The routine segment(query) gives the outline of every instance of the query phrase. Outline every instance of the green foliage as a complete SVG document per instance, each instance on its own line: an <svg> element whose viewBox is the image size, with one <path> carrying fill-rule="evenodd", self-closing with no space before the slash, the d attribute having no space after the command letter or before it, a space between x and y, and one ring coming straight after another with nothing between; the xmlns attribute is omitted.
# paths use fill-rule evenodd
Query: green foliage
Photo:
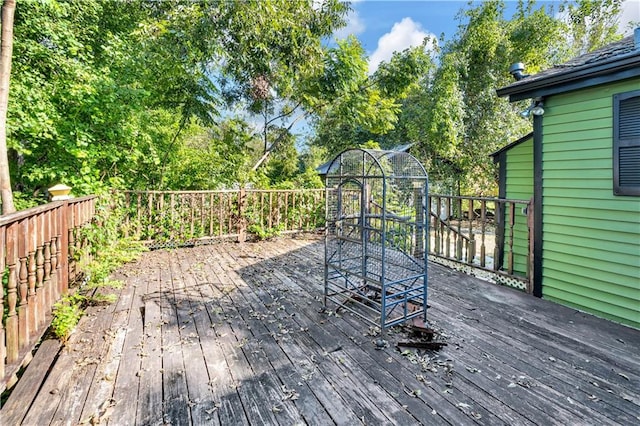
<svg viewBox="0 0 640 426"><path fill-rule="evenodd" d="M62 182L73 187L75 196L99 192L109 188L220 188L246 183L259 177L250 172L258 145L252 129L233 116L246 113L275 114L265 126L283 127L301 101L297 89L301 80L321 70L323 53L322 40L342 24L348 6L336 0L327 0L320 9L311 1L294 2L278 0L236 2L148 1L106 2L99 0L50 0L20 3L16 11L14 57L10 98L8 130L13 189L35 199L54 183ZM267 97L255 96L259 79L266 83ZM233 105L221 122L216 123L220 106ZM271 92L283 101L281 110L271 98Z"/></svg>
<svg viewBox="0 0 640 426"><path fill-rule="evenodd" d="M82 296L77 294L67 295L53 306L53 316L51 325L51 329L55 336L64 344L66 344L71 334L82 316L84 312L83 305L86 299Z"/></svg>
<svg viewBox="0 0 640 426"><path fill-rule="evenodd" d="M292 135L287 132L286 129L278 129L278 132L285 133L276 135L280 140L277 146L273 151L267 165L266 173L269 179L270 187L280 187L283 183L292 181L299 172L298 155L295 145L295 141Z"/></svg>
<svg viewBox="0 0 640 426"><path fill-rule="evenodd" d="M250 169L252 160L251 154L257 141L248 125L243 121L236 119L229 119L220 123L216 128L204 129L194 124L185 131L186 141L172 152L171 165L163 174L162 183L157 189L188 190L229 188L239 184L243 185L248 182L252 177Z"/></svg>
<svg viewBox="0 0 640 426"><path fill-rule="evenodd" d="M248 232L252 234L259 240L265 240L273 238L281 235L284 230L284 225L280 225L273 227L264 227L258 224L253 223L248 228Z"/></svg>
<svg viewBox="0 0 640 426"><path fill-rule="evenodd" d="M103 195L96 206L96 214L92 223L80 229L77 238L87 243L85 248L76 253L76 262L88 258L93 259L81 268L85 278L85 284L75 292L67 295L54 305L51 331L65 344L84 312L84 308L89 305L115 302L115 295L98 293L92 296L88 293L97 288L122 288L123 282L109 278L112 272L125 263L135 260L145 248L140 242L130 238L122 238L121 233L125 210L114 207L123 202L117 195Z"/></svg>
<svg viewBox="0 0 640 426"><path fill-rule="evenodd" d="M571 38L571 55L573 56L589 52L621 38L617 33L618 27L618 19L622 6L623 0L579 0L574 2L567 2L562 4L560 8L560 14L564 13L566 17L566 28Z"/></svg>
<svg viewBox="0 0 640 426"><path fill-rule="evenodd" d="M92 223L80 229L79 238L87 243L86 248L76 253L79 259L88 258L92 260L82 267L87 280L86 288L90 289L107 286L117 289L123 285L120 281L109 279L111 273L124 264L135 260L146 249L142 243L132 236L126 238L122 236L124 219L126 212L121 206L123 202L121 195L113 194L104 194L96 207L96 214Z"/></svg>
<svg viewBox="0 0 640 426"><path fill-rule="evenodd" d="M400 53L395 53L390 62L382 65L372 76L367 75L367 63L363 48L353 37L338 44L337 48L329 50L329 59L334 57L340 59L327 62L325 72L332 76L340 76L347 84L326 91L334 100L319 112L315 121L316 135L312 143L325 149L330 155L335 155L347 148L356 146L368 140L377 139L394 129L401 111L401 103L434 66L427 50L426 40L424 45L408 49Z"/></svg>

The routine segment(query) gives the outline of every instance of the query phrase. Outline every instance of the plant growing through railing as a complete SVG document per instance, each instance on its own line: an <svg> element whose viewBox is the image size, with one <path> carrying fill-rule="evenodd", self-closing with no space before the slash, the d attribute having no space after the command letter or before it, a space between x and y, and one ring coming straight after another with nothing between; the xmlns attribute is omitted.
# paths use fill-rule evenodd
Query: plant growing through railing
<svg viewBox="0 0 640 426"><path fill-rule="evenodd" d="M264 240L276 237L282 234L284 230L284 224L280 224L274 227L264 227L259 224L255 223L250 225L249 225L247 229L249 233L254 234L258 240Z"/></svg>
<svg viewBox="0 0 640 426"><path fill-rule="evenodd" d="M51 324L51 330L56 337L64 344L66 344L71 334L84 312L83 306L86 298L78 294L72 294L64 297L58 302L53 305L53 318Z"/></svg>
<svg viewBox="0 0 640 426"><path fill-rule="evenodd" d="M123 264L134 260L146 249L143 245L132 237L123 238L121 226L125 212L122 208L122 201L117 195L113 194L109 196L102 196L96 206L96 212L92 223L82 228L77 234L77 240L82 242L81 247L75 250L74 259L81 267L83 275L82 285L73 292L63 297L59 302L54 305L51 330L63 343L67 341L72 331L78 322L87 306L113 302L117 298L112 294L104 294L93 291L99 288L119 288L123 285L122 281L110 279L111 273Z"/></svg>

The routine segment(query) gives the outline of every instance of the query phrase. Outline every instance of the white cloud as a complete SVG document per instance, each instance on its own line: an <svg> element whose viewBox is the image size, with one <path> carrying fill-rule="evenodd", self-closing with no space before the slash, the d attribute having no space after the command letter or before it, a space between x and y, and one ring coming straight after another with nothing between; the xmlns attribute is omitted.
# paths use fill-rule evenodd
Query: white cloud
<svg viewBox="0 0 640 426"><path fill-rule="evenodd" d="M420 23L414 22L410 17L404 17L401 21L394 24L391 31L380 37L377 48L370 56L369 63L369 72L373 74L381 62L390 60L394 52L398 51L402 51L410 47L414 47L420 45L423 41L425 37L435 37L435 35L427 32L421 28Z"/></svg>
<svg viewBox="0 0 640 426"><path fill-rule="evenodd" d="M350 34L356 35L361 34L366 29L364 22L360 17L357 11L351 10L347 16L347 22L346 26L340 29L333 34L336 39L343 39L347 38Z"/></svg>
<svg viewBox="0 0 640 426"><path fill-rule="evenodd" d="M629 35L633 33L633 28L630 27L630 22L640 26L640 0L626 0L623 4L618 25L619 31L625 35Z"/></svg>

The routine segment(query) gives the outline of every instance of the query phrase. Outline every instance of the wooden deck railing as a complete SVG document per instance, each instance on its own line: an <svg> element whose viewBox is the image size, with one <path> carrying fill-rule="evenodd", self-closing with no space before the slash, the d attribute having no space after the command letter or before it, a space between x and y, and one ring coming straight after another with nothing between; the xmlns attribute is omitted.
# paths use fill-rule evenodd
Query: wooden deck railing
<svg viewBox="0 0 640 426"><path fill-rule="evenodd" d="M531 242L532 210L530 201L479 197L434 195L428 196L431 209L430 238L430 254L438 258L483 269L498 274L503 282L529 292L531 291L530 279L532 270L532 246Z"/></svg>
<svg viewBox="0 0 640 426"><path fill-rule="evenodd" d="M153 248L196 244L220 238L233 238L243 242L251 234L265 236L291 232L310 231L324 226L325 210L325 190L259 190L239 189L211 191L123 191L128 215L123 227L129 235L135 235ZM531 210L529 201L463 196L450 196L431 194L429 198L430 218L429 254L438 260L481 269L494 274L503 283L530 291L531 258L530 251L530 226Z"/></svg>
<svg viewBox="0 0 640 426"><path fill-rule="evenodd" d="M129 234L133 234L152 247L163 247L177 245L188 245L219 238L235 238L240 241L244 241L249 233L266 235L313 230L324 225L324 190L263 190L241 189L238 190L184 191L123 191L125 195L125 207L128 213L124 228Z"/></svg>
<svg viewBox="0 0 640 426"><path fill-rule="evenodd" d="M90 196L51 203L0 217L0 266L3 290L0 294L0 304L3 308L3 315L0 324L0 392L4 390L13 376L30 356L32 350L50 324L52 307L69 288L80 272L76 255L85 242L78 238L78 230L94 217L96 197Z"/></svg>

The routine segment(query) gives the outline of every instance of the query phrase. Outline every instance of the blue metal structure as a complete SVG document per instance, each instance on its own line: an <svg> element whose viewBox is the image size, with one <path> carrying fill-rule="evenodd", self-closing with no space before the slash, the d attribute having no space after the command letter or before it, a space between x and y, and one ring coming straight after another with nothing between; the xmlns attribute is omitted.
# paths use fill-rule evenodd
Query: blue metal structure
<svg viewBox="0 0 640 426"><path fill-rule="evenodd" d="M330 163L326 177L325 285L324 294L325 309L345 309L380 327L381 331L420 316L426 324L428 277L427 271L428 217L427 203L428 189L428 176L422 164L413 156L405 152L361 149L351 149L341 153Z"/></svg>

